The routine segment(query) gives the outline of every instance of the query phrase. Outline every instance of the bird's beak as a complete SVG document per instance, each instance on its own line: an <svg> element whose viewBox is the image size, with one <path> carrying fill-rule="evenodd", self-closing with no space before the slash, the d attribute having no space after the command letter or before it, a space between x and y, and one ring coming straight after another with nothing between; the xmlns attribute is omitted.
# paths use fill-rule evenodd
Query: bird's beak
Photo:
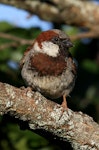
<svg viewBox="0 0 99 150"><path fill-rule="evenodd" d="M69 40L71 39L63 39L62 41L67 48L73 47L73 43Z"/></svg>

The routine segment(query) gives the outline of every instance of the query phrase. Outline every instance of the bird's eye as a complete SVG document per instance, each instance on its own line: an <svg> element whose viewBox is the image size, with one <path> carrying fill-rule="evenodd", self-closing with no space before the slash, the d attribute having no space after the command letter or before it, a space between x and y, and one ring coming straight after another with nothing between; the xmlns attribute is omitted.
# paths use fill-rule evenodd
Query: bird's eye
<svg viewBox="0 0 99 150"><path fill-rule="evenodd" d="M57 41L58 41L58 37L55 37L54 40Z"/></svg>

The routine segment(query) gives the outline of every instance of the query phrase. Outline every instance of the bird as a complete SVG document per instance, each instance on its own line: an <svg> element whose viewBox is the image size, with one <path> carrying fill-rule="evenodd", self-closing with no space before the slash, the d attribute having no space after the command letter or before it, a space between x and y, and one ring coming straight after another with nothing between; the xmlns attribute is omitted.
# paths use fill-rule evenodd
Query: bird
<svg viewBox="0 0 99 150"><path fill-rule="evenodd" d="M21 74L23 79L28 86L32 88L32 90L40 92L42 95L53 100L58 98L63 97L63 100L61 105L66 109L68 108L66 98L70 94L74 87L77 74L77 65L74 58L73 57L69 51L69 49L74 46L73 45L68 35L64 32L58 29L53 29L45 31L44 31L40 33L30 46L28 47L24 53L23 57L20 62L22 70L21 69Z"/></svg>

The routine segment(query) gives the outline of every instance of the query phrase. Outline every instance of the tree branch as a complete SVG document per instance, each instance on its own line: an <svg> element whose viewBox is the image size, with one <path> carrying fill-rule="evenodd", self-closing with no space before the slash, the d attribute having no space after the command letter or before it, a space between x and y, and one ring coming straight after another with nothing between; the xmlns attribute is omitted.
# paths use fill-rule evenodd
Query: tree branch
<svg viewBox="0 0 99 150"><path fill-rule="evenodd" d="M34 131L38 130L40 133L40 131L44 132L45 131L49 132L55 136L62 138L63 141L69 141L72 145L72 146L75 150L79 149L80 150L87 150L91 149L98 150L99 148L99 125L93 121L93 119L87 115L80 112L73 112L72 110L68 109L68 111L63 111L63 107L60 105L47 99L40 94L41 93L31 91L31 89L29 88L17 88L10 85L4 83L0 83L0 114L3 115L9 113L15 117L23 121L27 121L29 128Z"/></svg>
<svg viewBox="0 0 99 150"><path fill-rule="evenodd" d="M99 37L99 29L98 31L99 23L99 5L94 4L93 2L78 0L57 0L44 1L38 0L24 0L24 6L23 4L23 0L18 1L0 0L0 2L6 4L14 6L19 8L24 9L31 13L31 14L35 14L39 16L41 18L45 20L54 22L59 23L64 23L70 25L74 25L80 27L84 27L89 29L88 34L86 31L86 33L71 37L74 40L88 37L91 38L95 38ZM24 41L20 43L25 43L29 42L29 41ZM31 43L31 40L30 42Z"/></svg>
<svg viewBox="0 0 99 150"><path fill-rule="evenodd" d="M54 22L65 23L70 25L74 24L73 25L86 27L91 29L95 28L94 27L98 29L99 19L99 6L91 2L78 0L61 0L56 0L44 1L46 2L39 0L24 0L24 6L23 4L23 0L18 1L0 0L1 3L12 5L19 8L24 9L33 14L35 14L39 16L40 17L45 20Z"/></svg>

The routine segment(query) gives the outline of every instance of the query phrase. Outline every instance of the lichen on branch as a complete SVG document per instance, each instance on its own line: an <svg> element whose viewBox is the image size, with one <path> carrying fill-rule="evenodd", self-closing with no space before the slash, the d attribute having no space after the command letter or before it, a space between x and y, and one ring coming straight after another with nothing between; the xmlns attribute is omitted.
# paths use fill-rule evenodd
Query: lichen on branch
<svg viewBox="0 0 99 150"><path fill-rule="evenodd" d="M74 112L68 108L68 111L63 110L62 106L52 101L48 100L39 93L38 92L34 92L29 88L17 88L8 84L2 83L0 83L0 114L3 115L9 113L20 120L25 121L27 121L28 125L30 129L31 130L35 131L40 129L40 130L51 133L54 137L56 136L64 141L69 141L74 149L77 150L77 149L84 150L92 149L96 150L99 149L99 125L93 121L93 119L87 115L82 113L83 112Z"/></svg>

